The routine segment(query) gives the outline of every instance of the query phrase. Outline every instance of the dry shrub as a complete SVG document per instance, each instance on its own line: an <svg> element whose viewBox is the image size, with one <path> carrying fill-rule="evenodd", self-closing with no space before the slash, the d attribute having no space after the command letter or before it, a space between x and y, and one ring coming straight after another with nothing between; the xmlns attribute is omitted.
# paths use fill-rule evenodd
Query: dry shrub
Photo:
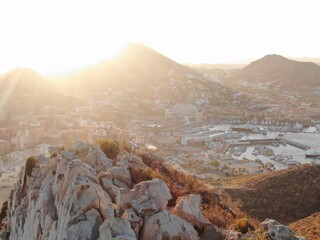
<svg viewBox="0 0 320 240"><path fill-rule="evenodd" d="M32 157L29 157L26 161L25 169L27 177L28 176L32 176L32 171L34 167L35 169L37 162L34 156L30 156Z"/></svg>
<svg viewBox="0 0 320 240"><path fill-rule="evenodd" d="M254 230L254 228L250 221L248 220L250 219L244 218L240 218L242 219L238 219L236 223L236 230L244 234L245 234L249 231Z"/></svg>
<svg viewBox="0 0 320 240"><path fill-rule="evenodd" d="M2 220L6 218L7 214L8 205L8 201L4 201L2 205L2 207L0 213L0 222L1 224Z"/></svg>
<svg viewBox="0 0 320 240"><path fill-rule="evenodd" d="M120 148L119 143L111 140L99 140L98 143L101 149L106 155L107 157L111 159L115 159L119 153L120 152Z"/></svg>

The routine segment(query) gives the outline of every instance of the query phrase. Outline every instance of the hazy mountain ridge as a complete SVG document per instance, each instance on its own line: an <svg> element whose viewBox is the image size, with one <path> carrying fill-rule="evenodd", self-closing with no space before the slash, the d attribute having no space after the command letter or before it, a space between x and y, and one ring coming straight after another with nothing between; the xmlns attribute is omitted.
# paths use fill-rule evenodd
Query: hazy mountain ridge
<svg viewBox="0 0 320 240"><path fill-rule="evenodd" d="M156 87L169 82L170 74L178 76L189 74L197 74L195 71L172 60L144 45L140 44L131 44L118 56L111 60L107 60L89 68L84 69L66 77L68 81L67 86L71 89L81 90L83 88L96 91L104 91L110 88L117 90L121 90L125 87L134 88L144 92L151 86Z"/></svg>
<svg viewBox="0 0 320 240"><path fill-rule="evenodd" d="M59 88L58 88L51 82L32 70L27 68L18 68L0 76L0 83L1 107L12 112L22 112L33 111L38 110L41 106L46 105L52 105L59 106L72 104L76 101L71 97L66 97Z"/></svg>
<svg viewBox="0 0 320 240"><path fill-rule="evenodd" d="M248 81L252 83L262 83L271 82L281 87L285 87L291 89L297 89L305 87L311 87L320 86L320 66L314 63L310 62L301 62L288 59L279 55L268 55L251 63L233 75L231 79L234 81L240 80L244 80Z"/></svg>

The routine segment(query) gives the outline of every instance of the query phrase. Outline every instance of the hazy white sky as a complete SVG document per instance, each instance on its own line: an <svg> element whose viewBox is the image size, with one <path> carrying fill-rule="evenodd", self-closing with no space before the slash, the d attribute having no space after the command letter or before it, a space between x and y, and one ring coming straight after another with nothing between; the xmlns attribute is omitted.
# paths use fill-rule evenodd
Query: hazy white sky
<svg viewBox="0 0 320 240"><path fill-rule="evenodd" d="M316 0L207 0L116 0L112 1L104 0L90 0L85 1L77 0L54 0L50 1L42 0L0 0L0 73L16 67L30 67L45 75L65 72L83 66L93 64L107 58L127 42L141 42L169 57L181 63L211 63L236 62L243 60L259 58L267 54L275 53L287 56L295 56L320 57L320 40L319 27L320 21L319 8L320 2Z"/></svg>

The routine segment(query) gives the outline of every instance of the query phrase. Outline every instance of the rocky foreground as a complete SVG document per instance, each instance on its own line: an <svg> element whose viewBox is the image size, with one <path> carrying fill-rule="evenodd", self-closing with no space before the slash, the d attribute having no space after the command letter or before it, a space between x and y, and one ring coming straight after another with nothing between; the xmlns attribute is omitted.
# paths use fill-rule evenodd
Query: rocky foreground
<svg viewBox="0 0 320 240"><path fill-rule="evenodd" d="M202 215L200 206L201 200L201 195L191 194L177 199L175 207L167 208L168 202L172 197L169 189L163 180L156 178L149 181L143 181L133 186L131 173L134 168L144 167L143 159L126 153L119 154L115 160L108 159L98 145L92 145L78 141L73 151L57 150L51 154L51 158L47 158L41 155L35 158L35 164L30 168L27 163L25 170L21 172L20 179L11 193L8 206L7 217L3 223L1 239L29 239L54 240L58 239L75 240L97 239L102 240L116 239L129 240L138 239L147 240L174 239L193 240L202 239L206 240L213 239L260 239L302 240L302 237L295 237L290 229L274 220L266 219L261 225L261 229L243 234L234 230L220 229L214 225Z"/></svg>

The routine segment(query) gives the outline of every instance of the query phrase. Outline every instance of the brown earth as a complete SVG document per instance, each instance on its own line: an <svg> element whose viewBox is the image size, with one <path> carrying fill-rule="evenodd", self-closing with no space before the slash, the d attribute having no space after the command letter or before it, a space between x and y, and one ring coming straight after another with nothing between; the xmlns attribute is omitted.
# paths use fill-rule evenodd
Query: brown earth
<svg viewBox="0 0 320 240"><path fill-rule="evenodd" d="M238 201L240 209L254 218L262 221L266 218L273 218L284 224L288 224L320 211L320 165L305 164L305 165L296 166L285 170L278 171L247 177L243 177L221 181L224 191L228 193L234 201Z"/></svg>
<svg viewBox="0 0 320 240"><path fill-rule="evenodd" d="M295 234L300 236L304 236L309 240L319 240L320 238L320 212L313 214L310 216L303 219L301 219L295 222L290 224L289 227L291 229L295 232Z"/></svg>

